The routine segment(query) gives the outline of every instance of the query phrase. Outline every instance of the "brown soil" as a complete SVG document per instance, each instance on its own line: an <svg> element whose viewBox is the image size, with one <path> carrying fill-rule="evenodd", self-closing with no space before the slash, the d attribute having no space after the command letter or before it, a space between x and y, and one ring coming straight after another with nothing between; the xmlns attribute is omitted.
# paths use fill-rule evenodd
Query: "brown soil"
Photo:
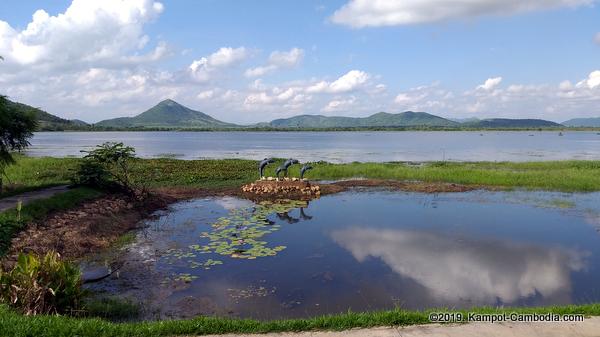
<svg viewBox="0 0 600 337"><path fill-rule="evenodd" d="M178 187L157 189L153 191L153 197L147 199L142 203L136 202L123 195L112 195L84 202L75 209L52 213L44 220L29 224L26 229L13 238L10 250L2 261L2 266L6 268L12 266L19 252L33 252L41 255L53 249L66 259L76 259L108 247L117 239L129 230L136 229L140 221L157 210L166 208L170 203L185 199L214 196L237 196L255 201L276 199L283 197L279 195L245 193L239 188L205 189ZM337 193L358 187L380 187L393 189L428 193L447 192L463 192L483 187L441 183L406 182L382 180L349 180L326 184L319 184L322 195ZM294 196L285 196L289 199Z"/></svg>
<svg viewBox="0 0 600 337"><path fill-rule="evenodd" d="M176 200L168 195L158 195L147 199L142 203L136 202L123 195L111 195L84 202L73 210L61 211L50 214L42 221L31 223L12 240L10 249L2 261L2 266L6 268L12 266L20 252L32 252L38 254L43 254L51 250L58 252L63 257L69 259L78 258L95 251L106 248L119 237L129 230L134 229L141 220L147 217L154 211L165 207Z"/></svg>

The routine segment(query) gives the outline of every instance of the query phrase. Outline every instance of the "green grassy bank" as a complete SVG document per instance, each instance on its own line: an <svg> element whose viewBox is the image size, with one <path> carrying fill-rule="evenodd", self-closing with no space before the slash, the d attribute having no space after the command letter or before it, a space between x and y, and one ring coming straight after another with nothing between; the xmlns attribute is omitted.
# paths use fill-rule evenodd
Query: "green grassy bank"
<svg viewBox="0 0 600 337"><path fill-rule="evenodd" d="M429 313L448 310L413 311L397 310L363 313L348 313L303 319L264 321L219 318L203 317L187 320L176 320L130 323L113 323L98 319L80 319L61 316L25 316L12 312L4 306L0 306L0 336L31 337L77 336L82 337L128 337L133 336L146 337L217 334L234 333L258 333L327 330L337 331L355 328L364 328L380 326L402 326L429 323ZM468 312L487 313L528 313L583 314L587 316L600 316L600 304L577 305L529 308L478 308L451 312L462 312L465 316Z"/></svg>
<svg viewBox="0 0 600 337"><path fill-rule="evenodd" d="M343 179L360 177L377 179L414 180L429 182L440 182L499 187L504 188L518 188L578 192L600 191L600 161L554 161L517 163L509 162L478 162L466 163L444 162L432 162L419 165L403 163L355 163L343 164L313 163L314 169L306 174L309 179ZM151 187L197 187L201 188L234 187L257 179L257 161L235 159L213 160L143 159L137 159L133 166L133 177ZM18 164L8 168L7 175L10 181L17 186L11 193L52 185L68 183L78 160L73 158L32 158L20 156L17 160ZM289 170L292 176L298 176L299 165L295 165ZM274 175L274 170L278 164L272 164L267 169L267 175Z"/></svg>

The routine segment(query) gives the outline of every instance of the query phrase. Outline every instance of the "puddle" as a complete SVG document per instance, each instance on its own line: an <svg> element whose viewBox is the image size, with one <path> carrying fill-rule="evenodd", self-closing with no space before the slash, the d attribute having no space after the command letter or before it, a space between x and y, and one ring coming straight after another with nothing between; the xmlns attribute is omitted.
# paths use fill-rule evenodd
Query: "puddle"
<svg viewBox="0 0 600 337"><path fill-rule="evenodd" d="M114 251L91 257L85 264L90 270L105 265L119 265L118 270L109 277L85 286L102 294L122 296L143 303L143 319L195 317L200 314L263 319L302 317L341 312L389 309L396 307L419 309L435 307L523 306L597 302L600 296L600 193L576 194L528 192L500 192L478 191L459 193L425 194L362 189L326 196L312 202L288 201L256 204L248 201L229 197L200 199L173 204L169 212L158 213L137 235L134 242Z"/></svg>

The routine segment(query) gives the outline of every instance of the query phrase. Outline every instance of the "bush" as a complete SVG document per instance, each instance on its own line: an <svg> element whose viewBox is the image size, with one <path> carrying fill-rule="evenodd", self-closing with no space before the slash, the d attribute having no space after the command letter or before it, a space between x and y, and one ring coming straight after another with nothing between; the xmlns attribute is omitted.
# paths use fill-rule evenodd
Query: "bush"
<svg viewBox="0 0 600 337"><path fill-rule="evenodd" d="M126 146L122 143L107 142L99 145L93 151L81 151L88 154L86 154L79 166L75 178L75 183L112 190L117 190L125 193L131 196L139 197L146 194L146 189L135 184L132 179L130 166L135 157L135 151L133 147Z"/></svg>
<svg viewBox="0 0 600 337"><path fill-rule="evenodd" d="M80 271L76 266L61 260L59 254L51 251L42 257L31 254L20 254L17 263L10 272L0 271L0 300L26 315L67 313L77 309L83 295Z"/></svg>

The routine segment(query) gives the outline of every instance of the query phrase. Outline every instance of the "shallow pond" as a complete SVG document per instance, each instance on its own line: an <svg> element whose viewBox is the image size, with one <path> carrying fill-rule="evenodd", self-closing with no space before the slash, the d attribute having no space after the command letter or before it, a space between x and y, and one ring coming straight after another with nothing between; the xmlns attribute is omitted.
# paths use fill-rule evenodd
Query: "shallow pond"
<svg viewBox="0 0 600 337"><path fill-rule="evenodd" d="M310 316L329 313L397 308L418 309L433 307L518 306L600 302L600 193L582 194L477 191L464 193L424 194L370 189L352 191L323 197L310 203L292 202L254 204L245 200L227 197L200 199L173 204L169 212L163 212L147 222L148 227L138 233L134 241L112 254L93 257L87 266L119 261L122 265L117 273L88 287L105 294L124 296L144 303L144 318L187 317L203 314L264 319Z"/></svg>

